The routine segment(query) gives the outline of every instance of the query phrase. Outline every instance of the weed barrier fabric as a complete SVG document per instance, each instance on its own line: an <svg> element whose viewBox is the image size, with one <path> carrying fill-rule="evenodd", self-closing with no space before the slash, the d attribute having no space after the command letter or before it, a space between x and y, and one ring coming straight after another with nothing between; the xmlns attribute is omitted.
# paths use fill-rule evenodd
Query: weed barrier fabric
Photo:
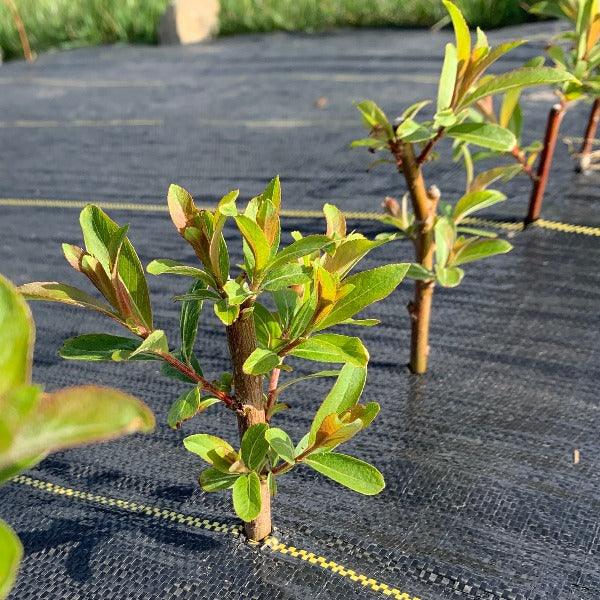
<svg viewBox="0 0 600 600"><path fill-rule="evenodd" d="M600 417L597 384L600 376L598 238L534 229L512 235L513 253L471 266L461 287L435 293L429 375L418 379L407 374L409 328L405 307L413 292L408 283L369 313L383 324L363 332L372 360L364 399L380 401L383 413L347 451L377 465L386 476L387 490L372 499L359 496L303 468L285 477L273 507L277 539L292 553L248 546L230 532L237 524L227 495L203 493L196 484L201 462L182 448L181 439L201 430L235 441L235 424L216 406L174 433L165 426L167 408L182 389L161 377L155 364L74 363L56 357L63 339L83 332L119 331L99 316L59 305L33 304L37 333L34 377L52 389L83 382L117 384L145 399L158 416L156 433L57 454L0 491L0 516L13 525L25 544L26 556L12 599L29 600L65 598L342 599L387 597L399 598L515 600L596 599L599 591ZM367 154L348 150L348 142L361 134L352 100L372 97L386 107L401 106L431 93L445 36L403 31L356 31L316 37L279 35L239 37L190 48L104 48L45 55L33 66L9 62L0 73L1 140L0 197L9 198L89 199L157 205L171 180L189 187L200 201L212 201L236 185L247 198L279 171L287 209L315 209L328 200L347 210L374 210L385 193L402 193L399 178L382 166L366 174ZM53 279L83 285L61 256L59 243L80 241L76 210L32 207L0 207L2 272L16 282ZM561 146L544 211L545 218L599 226L597 176L575 176ZM162 257L195 260L164 213L112 210L115 219L131 223L131 237L144 263ZM303 381L287 398L293 409L278 415L281 425L299 440L330 381ZM177 340L178 306L169 299L187 284L177 278L149 277L157 325ZM226 366L226 342L210 310L203 311L198 349L206 373L215 377ZM519 179L508 186L509 202L487 216L511 219L525 214L528 182ZM430 178L449 198L463 186L459 168L429 167ZM527 124L540 135L550 101L534 90L526 100ZM373 251L363 268L410 258L410 248L400 243ZM307 234L323 231L322 220L284 218L285 237L297 228ZM565 119L565 134L579 135L587 108L580 107ZM554 24L493 33L495 39L546 32ZM379 223L349 222L371 237L382 230ZM541 41L517 51L514 61L540 53ZM325 109L313 108L318 97L329 98ZM297 361L300 374L311 366Z"/></svg>

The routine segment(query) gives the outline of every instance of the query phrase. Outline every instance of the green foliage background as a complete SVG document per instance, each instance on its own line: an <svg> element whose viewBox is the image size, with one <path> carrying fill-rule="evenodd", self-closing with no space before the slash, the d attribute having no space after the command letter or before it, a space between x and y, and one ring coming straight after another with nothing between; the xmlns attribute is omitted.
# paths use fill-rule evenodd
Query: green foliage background
<svg viewBox="0 0 600 600"><path fill-rule="evenodd" d="M443 5L435 0L221 0L221 22L220 33L224 35L278 30L295 31L318 31L332 27L353 26L432 26L445 16ZM157 23L169 0L15 0L23 17L33 50L39 52L55 47L68 47L118 42L155 43L157 38ZM521 22L526 18L518 0L457 0L470 24L488 28ZM18 36L8 7L0 0L0 45L6 57L20 56L21 52Z"/></svg>

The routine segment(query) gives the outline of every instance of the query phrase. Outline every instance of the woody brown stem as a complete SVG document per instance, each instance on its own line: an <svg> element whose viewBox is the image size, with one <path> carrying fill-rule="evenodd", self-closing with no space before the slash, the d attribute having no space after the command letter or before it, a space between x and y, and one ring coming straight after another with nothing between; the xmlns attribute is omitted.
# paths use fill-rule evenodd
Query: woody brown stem
<svg viewBox="0 0 600 600"><path fill-rule="evenodd" d="M405 178L412 201L417 224L415 241L416 259L426 270L433 271L435 246L434 239L434 230L435 218L440 195L437 188L426 189L420 165L414 153L414 148L410 143L395 148L395 154L398 166ZM417 281L415 285L415 296L408 308L411 321L411 353L409 367L413 373L420 374L427 372L429 348L429 337L430 317L434 286L434 281Z"/></svg>
<svg viewBox="0 0 600 600"><path fill-rule="evenodd" d="M592 108L586 129L583 142L580 153L579 164L579 170L583 172L587 171L589 169L591 161L591 154L595 137L600 119L600 98L596 98L594 102Z"/></svg>
<svg viewBox="0 0 600 600"><path fill-rule="evenodd" d="M25 59L29 62L33 62L34 58L29 42L25 27L18 10L16 3L12 0L4 0L12 15L15 26L19 36Z"/></svg>
<svg viewBox="0 0 600 600"><path fill-rule="evenodd" d="M257 340L253 315L250 311L242 310L239 318L226 328L227 337L233 372L233 377L236 399L238 406L238 427L241 440L246 431L253 425L266 422L266 408L263 396L262 381L262 376L250 375L243 372L243 364L257 347ZM269 535L272 529L270 505L270 494L266 480L261 482L261 510L258 516L252 521L245 523L245 533L249 540L256 541L261 541Z"/></svg>
<svg viewBox="0 0 600 600"><path fill-rule="evenodd" d="M543 202L544 195L552 162L557 140L561 122L565 112L565 105L562 103L554 105L549 113L544 142L544 146L540 158L536 179L534 182L527 216L525 220L525 225L528 225L539 219Z"/></svg>

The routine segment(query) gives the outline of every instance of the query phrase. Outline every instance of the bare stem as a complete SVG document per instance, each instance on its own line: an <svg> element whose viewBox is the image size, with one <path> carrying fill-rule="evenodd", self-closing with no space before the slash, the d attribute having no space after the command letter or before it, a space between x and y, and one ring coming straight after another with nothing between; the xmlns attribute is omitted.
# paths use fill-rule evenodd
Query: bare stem
<svg viewBox="0 0 600 600"><path fill-rule="evenodd" d="M393 146L392 151L395 157L399 171L404 175L409 191L417 223L416 236L414 241L417 261L427 270L433 271L435 245L434 240L434 226L440 194L438 189L434 187L426 189L419 160L415 157L413 145L406 143ZM413 373L421 374L427 371L429 347L429 335L430 317L434 285L434 281L416 281L415 286L415 293L414 300L409 304L408 308L411 321L411 354L409 366ZM438 133L441 138L441 129Z"/></svg>
<svg viewBox="0 0 600 600"><path fill-rule="evenodd" d="M252 313L244 310L243 305L240 317L226 328L227 337L232 366L238 416L238 427L241 440L246 431L253 425L266 422L266 407L263 395L262 376L251 375L244 372L243 367L246 360L257 347L257 339L254 320ZM261 541L269 535L272 529L270 501L270 493L266 481L261 481L261 510L258 516L252 521L245 523L245 533L250 540Z"/></svg>
<svg viewBox="0 0 600 600"><path fill-rule="evenodd" d="M565 113L566 106L564 102L554 105L549 113L546 130L543 148L538 167L537 176L534 182L527 216L525 220L526 225L530 224L537 220L540 216L545 191L551 167L561 122Z"/></svg>
<svg viewBox="0 0 600 600"><path fill-rule="evenodd" d="M275 403L277 395L277 388L279 380L281 369L276 368L272 371L270 379L268 391L266 411L268 413Z"/></svg>

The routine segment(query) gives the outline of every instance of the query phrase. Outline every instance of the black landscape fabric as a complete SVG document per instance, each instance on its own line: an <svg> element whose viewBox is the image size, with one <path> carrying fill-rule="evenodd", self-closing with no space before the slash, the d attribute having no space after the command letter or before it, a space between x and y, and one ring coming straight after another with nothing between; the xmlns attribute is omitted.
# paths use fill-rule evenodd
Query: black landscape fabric
<svg viewBox="0 0 600 600"><path fill-rule="evenodd" d="M387 478L386 491L374 498L361 497L301 467L283 479L273 508L279 542L341 565L345 571L322 567L322 561L246 545L233 535L138 511L140 504L231 526L237 524L227 494L202 494L196 482L201 460L182 449L182 437L202 430L236 441L232 417L215 407L174 433L165 426L167 408L182 389L160 377L155 364L76 363L60 360L56 353L63 339L80 333L118 330L98 316L59 305L33 305L37 329L34 377L50 389L85 382L116 384L146 400L158 416L157 432L51 456L22 480L0 489L0 516L16 527L27 552L12 599L345 599L381 597L435 599L592 600L600 596L600 530L599 277L600 239L536 228L512 235L513 253L467 267L465 282L458 289L436 291L432 326L430 374L420 379L407 374L409 281L368 313L383 325L362 331L372 358L364 399L381 402L382 415L347 450L377 465ZM405 191L391 165L380 165L367 173L368 153L349 149L350 140L363 136L354 102L371 96L393 115L412 102L434 94L447 32L347 31L321 36L284 35L237 37L185 48L107 47L42 55L34 65L13 62L0 67L0 198L144 203L148 209L108 211L118 221L131 223L130 236L144 262L167 257L193 262L191 250L178 236L167 215L151 209L164 205L169 182L188 187L199 202L208 203L239 186L245 199L258 192L276 172L282 176L285 209L316 210L326 201L351 211L378 211L383 196ZM0 270L17 283L54 279L84 285L61 257L60 242L81 242L75 208L35 207L26 199L21 206L0 205ZM564 144L560 144L544 211L545 218L599 227L599 175L576 175ZM278 416L279 424L299 440L330 383L320 380L297 385L287 398L293 409ZM210 310L204 311L198 345L205 373L216 376L227 367L224 336ZM158 325L177 340L178 306L170 300L186 283L166 277L150 279ZM513 67L543 51L543 37L557 26L549 24L495 32L492 40L529 36L535 40L512 54L503 66ZM546 89L525 92L526 137L540 138L552 96ZM428 166L427 173L447 200L454 200L465 185L459 166L446 162ZM485 216L513 220L525 215L529 182L519 178L504 188L511 199ZM363 268L410 259L410 248L398 242L372 252ZM589 108L581 105L566 116L563 135L581 136ZM311 234L324 230L321 219L283 219L286 240L295 228ZM350 221L370 237L383 230L378 222ZM79 499L64 487L92 494ZM60 487L26 485L34 479Z"/></svg>

